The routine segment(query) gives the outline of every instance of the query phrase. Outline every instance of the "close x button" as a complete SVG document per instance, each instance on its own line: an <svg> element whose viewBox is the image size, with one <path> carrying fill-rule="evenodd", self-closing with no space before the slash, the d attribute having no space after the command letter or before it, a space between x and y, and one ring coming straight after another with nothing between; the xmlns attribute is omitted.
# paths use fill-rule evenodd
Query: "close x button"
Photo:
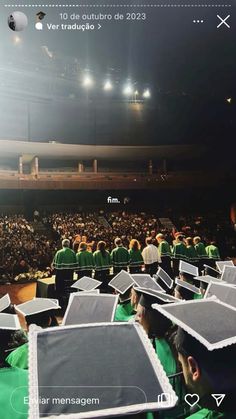
<svg viewBox="0 0 236 419"><path fill-rule="evenodd" d="M220 21L221 22L217 25L217 29L221 28L225 26L229 29L230 29L230 24L228 23L230 16L231 15L229 15L224 18L219 15L217 15L217 17Z"/></svg>

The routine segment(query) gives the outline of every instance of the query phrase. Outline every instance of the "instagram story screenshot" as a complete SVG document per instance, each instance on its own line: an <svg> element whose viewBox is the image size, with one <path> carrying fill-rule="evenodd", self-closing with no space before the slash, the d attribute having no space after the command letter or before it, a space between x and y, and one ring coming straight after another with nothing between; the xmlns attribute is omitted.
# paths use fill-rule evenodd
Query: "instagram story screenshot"
<svg viewBox="0 0 236 419"><path fill-rule="evenodd" d="M0 7L0 410L0 419L80 418L189 419L236 419L236 192L235 147L236 118L236 5L234 0L196 1L172 0L101 0L68 1L2 0Z"/></svg>

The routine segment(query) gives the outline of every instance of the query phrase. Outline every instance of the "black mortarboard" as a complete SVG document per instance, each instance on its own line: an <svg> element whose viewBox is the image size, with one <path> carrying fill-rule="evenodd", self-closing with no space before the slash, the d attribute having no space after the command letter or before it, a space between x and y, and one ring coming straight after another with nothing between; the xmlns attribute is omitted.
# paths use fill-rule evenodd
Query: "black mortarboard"
<svg viewBox="0 0 236 419"><path fill-rule="evenodd" d="M190 291L194 294L199 294L200 296L201 292L200 289L195 286L191 284L186 281L180 280L182 279L177 278L175 281L175 282L177 285Z"/></svg>
<svg viewBox="0 0 236 419"><path fill-rule="evenodd" d="M204 296L204 298L209 298L213 296L214 296L221 301L231 306L236 308L236 287L233 286L229 284L224 283L222 284L211 282L208 286L206 292Z"/></svg>
<svg viewBox="0 0 236 419"><path fill-rule="evenodd" d="M47 400L47 403L30 403L29 418L55 417L94 418L103 418L165 409L174 407L177 401L177 397L170 384L167 376L142 326L136 323L102 323L76 326L63 326L54 328L42 329L31 326L29 336L29 352L34 355L29 358L29 400Z"/></svg>
<svg viewBox="0 0 236 419"><path fill-rule="evenodd" d="M216 261L216 265L219 271L220 272L222 273L224 266L234 266L234 264L232 260L229 260L225 261Z"/></svg>
<svg viewBox="0 0 236 419"><path fill-rule="evenodd" d="M41 298L35 298L26 302L15 306L15 309L24 316L30 316L34 315L48 311L59 309L61 308L58 303L58 300L53 299Z"/></svg>
<svg viewBox="0 0 236 419"><path fill-rule="evenodd" d="M179 267L179 272L188 274L192 276L197 276L199 275L199 271L197 267L187 262L180 260Z"/></svg>
<svg viewBox="0 0 236 419"><path fill-rule="evenodd" d="M10 306L11 302L9 294L4 295L1 299L0 297L0 312L2 312Z"/></svg>
<svg viewBox="0 0 236 419"><path fill-rule="evenodd" d="M91 291L95 289L101 285L103 283L90 277L84 276L78 280L76 282L72 283L74 284L70 287L79 289L83 291Z"/></svg>
<svg viewBox="0 0 236 419"><path fill-rule="evenodd" d="M224 265L221 277L221 280L224 281L229 284L236 285L236 267L234 266L228 266Z"/></svg>
<svg viewBox="0 0 236 419"><path fill-rule="evenodd" d="M70 295L69 301L63 320L63 325L68 325L83 324L94 323L109 322L113 321L118 300L118 295L106 294L102 294L96 295L89 293L74 293Z"/></svg>
<svg viewBox="0 0 236 419"><path fill-rule="evenodd" d="M150 289L162 292L164 292L163 288L158 284L155 281L149 274L133 274L131 275L137 287L142 288Z"/></svg>
<svg viewBox="0 0 236 419"><path fill-rule="evenodd" d="M127 272L123 270L121 270L109 283L108 285L115 289L118 293L123 294L125 294L133 285L135 283L131 275Z"/></svg>
<svg viewBox="0 0 236 419"><path fill-rule="evenodd" d="M228 305L214 298L200 300L186 301L180 303L161 306L156 304L153 307L166 317L204 345L209 350L219 349L236 343L236 331L235 327L236 321L236 310Z"/></svg>
<svg viewBox="0 0 236 419"><path fill-rule="evenodd" d="M0 313L0 330L17 330L21 329L20 323L17 315L10 314L4 313Z"/></svg>
<svg viewBox="0 0 236 419"><path fill-rule="evenodd" d="M167 287L171 289L173 287L173 283L174 283L170 276L160 267L159 267L156 275L154 276L159 279L160 278Z"/></svg>
<svg viewBox="0 0 236 419"><path fill-rule="evenodd" d="M152 304L164 304L181 301L170 295L163 292L160 292L148 289L136 287L133 287L135 291L141 294L140 301L139 299L139 304L147 308L152 308Z"/></svg>

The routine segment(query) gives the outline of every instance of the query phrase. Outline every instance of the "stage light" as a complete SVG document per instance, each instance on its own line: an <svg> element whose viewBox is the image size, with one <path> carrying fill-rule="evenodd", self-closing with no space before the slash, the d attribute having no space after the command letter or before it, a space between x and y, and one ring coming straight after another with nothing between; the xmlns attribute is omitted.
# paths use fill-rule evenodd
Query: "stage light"
<svg viewBox="0 0 236 419"><path fill-rule="evenodd" d="M104 89L105 91L109 91L112 90L113 87L111 82L108 80L107 80L104 85Z"/></svg>
<svg viewBox="0 0 236 419"><path fill-rule="evenodd" d="M232 103L232 98L230 97L225 100L230 104Z"/></svg>
<svg viewBox="0 0 236 419"><path fill-rule="evenodd" d="M83 80L83 86L87 88L91 87L94 83L93 79L88 75L86 75Z"/></svg>
<svg viewBox="0 0 236 419"><path fill-rule="evenodd" d="M13 42L15 45L19 45L22 41L22 39L18 36L17 35L13 37Z"/></svg>
<svg viewBox="0 0 236 419"><path fill-rule="evenodd" d="M150 98L151 96L150 90L148 89L146 89L143 94L143 97L146 98Z"/></svg>
<svg viewBox="0 0 236 419"><path fill-rule="evenodd" d="M133 93L133 88L131 84L127 84L124 88L123 93L128 96L131 96Z"/></svg>

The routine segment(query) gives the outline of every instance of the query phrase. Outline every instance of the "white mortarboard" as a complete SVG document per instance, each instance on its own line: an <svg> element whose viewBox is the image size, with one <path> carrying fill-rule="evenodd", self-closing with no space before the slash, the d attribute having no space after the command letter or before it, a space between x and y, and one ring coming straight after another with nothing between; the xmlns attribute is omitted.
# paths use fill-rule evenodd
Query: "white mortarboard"
<svg viewBox="0 0 236 419"><path fill-rule="evenodd" d="M226 264L223 268L222 274L221 276L221 280L227 282L225 283L231 284L236 286L236 266L226 266Z"/></svg>
<svg viewBox="0 0 236 419"><path fill-rule="evenodd" d="M171 289L173 286L174 282L168 274L160 267L159 267L156 275L155 276L156 278L160 278L164 283L167 287Z"/></svg>
<svg viewBox="0 0 236 419"><path fill-rule="evenodd" d="M219 276L220 272L211 266L206 264L204 264L203 267L206 268L208 269L206 270L211 270L213 272L217 273Z"/></svg>
<svg viewBox="0 0 236 419"><path fill-rule="evenodd" d="M236 321L236 309L214 298L186 301L176 304L170 304L162 306L155 304L152 307L156 309L165 316L201 343L209 350L219 349L236 343L236 331L235 327Z"/></svg>
<svg viewBox="0 0 236 419"><path fill-rule="evenodd" d="M218 269L220 272L221 273L222 273L224 266L234 266L234 264L232 260L228 260L226 261L216 261L216 265Z"/></svg>
<svg viewBox="0 0 236 419"><path fill-rule="evenodd" d="M177 397L173 390L151 343L142 326L136 323L110 323L90 324L42 329L35 327L30 327L29 340L29 350L34 356L30 357L29 368L29 400L47 400L47 403L30 403L29 419L46 417L50 419L55 418L103 418L165 409L174 407L177 402ZM59 400L70 401L65 404ZM77 399L76 403L70 402Z"/></svg>
<svg viewBox="0 0 236 419"><path fill-rule="evenodd" d="M142 300L146 302L146 306L151 308L151 304L158 303L156 304L176 303L181 300L170 295L164 292L157 291L149 289L144 288L134 287L134 290L142 295Z"/></svg>
<svg viewBox="0 0 236 419"><path fill-rule="evenodd" d="M224 284L222 284L211 282L208 286L206 292L204 296L204 298L209 298L213 296L214 296L221 301L231 306L236 308L236 287L232 286L233 285L222 283Z"/></svg>
<svg viewBox="0 0 236 419"><path fill-rule="evenodd" d="M91 291L95 289L103 283L92 278L85 276L84 276L74 283L73 282L72 288L76 288L83 291Z"/></svg>
<svg viewBox="0 0 236 419"><path fill-rule="evenodd" d="M0 312L4 311L4 310L10 306L11 302L9 294L4 295L1 299L0 297Z"/></svg>
<svg viewBox="0 0 236 419"><path fill-rule="evenodd" d="M15 309L24 316L29 316L41 313L52 310L59 309L61 308L58 303L58 300L53 299L41 298L35 298L26 302L15 306Z"/></svg>
<svg viewBox="0 0 236 419"><path fill-rule="evenodd" d="M192 292L192 293L199 294L200 296L201 292L200 289L195 286L191 284L186 281L184 281L178 278L176 278L175 283L181 287L186 289Z"/></svg>
<svg viewBox="0 0 236 419"><path fill-rule="evenodd" d="M84 294L100 294L100 289L93 289L95 290L85 291L79 291L72 294L81 294L79 295Z"/></svg>
<svg viewBox="0 0 236 419"><path fill-rule="evenodd" d="M182 272L193 276L197 276L199 275L199 271L197 267L187 262L180 260L179 267L179 272Z"/></svg>
<svg viewBox="0 0 236 419"><path fill-rule="evenodd" d="M192 279L197 280L208 284L212 282L222 283L223 281L221 279L214 277L213 277L209 275L205 275L201 276L197 276Z"/></svg>
<svg viewBox="0 0 236 419"><path fill-rule="evenodd" d="M135 283L135 286L137 286L141 288L151 289L162 292L165 292L161 286L155 282L155 280L148 274L133 274L131 275Z"/></svg>
<svg viewBox="0 0 236 419"><path fill-rule="evenodd" d="M118 295L104 294L94 295L90 293L74 293L70 295L69 301L62 323L64 325L88 324L91 323L111 322L113 321L118 300Z"/></svg>
<svg viewBox="0 0 236 419"><path fill-rule="evenodd" d="M7 330L17 330L21 329L20 323L17 315L10 314L4 313L0 313L0 330L4 329Z"/></svg>
<svg viewBox="0 0 236 419"><path fill-rule="evenodd" d="M107 284L116 290L119 293L123 295L127 290L133 286L134 282L134 281L131 275L127 272L123 270L122 270Z"/></svg>

